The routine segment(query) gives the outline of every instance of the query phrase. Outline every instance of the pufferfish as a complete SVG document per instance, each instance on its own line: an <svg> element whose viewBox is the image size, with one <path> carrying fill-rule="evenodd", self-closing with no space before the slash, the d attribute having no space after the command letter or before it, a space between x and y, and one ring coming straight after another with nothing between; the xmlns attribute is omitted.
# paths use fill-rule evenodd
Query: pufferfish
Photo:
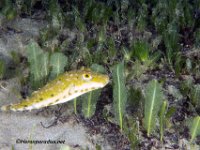
<svg viewBox="0 0 200 150"><path fill-rule="evenodd" d="M86 93L103 87L108 84L109 80L109 79L108 75L98 73L94 72L89 69L82 69L80 70L70 71L60 75L55 79L51 81L42 88L37 91L33 92L31 96L21 101L20 103L3 106L1 108L2 111L12 110L13 111L19 111L37 109L66 102Z"/></svg>

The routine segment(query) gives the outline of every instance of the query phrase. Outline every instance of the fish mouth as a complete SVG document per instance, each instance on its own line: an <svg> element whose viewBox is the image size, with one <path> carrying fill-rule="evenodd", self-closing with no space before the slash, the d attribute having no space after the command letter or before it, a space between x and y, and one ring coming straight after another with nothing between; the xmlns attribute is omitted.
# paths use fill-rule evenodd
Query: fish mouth
<svg viewBox="0 0 200 150"><path fill-rule="evenodd" d="M109 77L107 75L106 84L110 83L109 82Z"/></svg>
<svg viewBox="0 0 200 150"><path fill-rule="evenodd" d="M103 87L109 83L109 78L106 74L105 77L103 78L105 78L103 83Z"/></svg>

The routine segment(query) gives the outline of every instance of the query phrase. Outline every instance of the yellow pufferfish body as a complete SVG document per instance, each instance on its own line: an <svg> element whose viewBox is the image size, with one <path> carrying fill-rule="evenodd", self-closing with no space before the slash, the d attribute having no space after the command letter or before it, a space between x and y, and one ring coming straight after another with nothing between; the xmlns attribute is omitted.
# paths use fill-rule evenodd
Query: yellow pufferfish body
<svg viewBox="0 0 200 150"><path fill-rule="evenodd" d="M109 81L109 77L106 75L94 72L89 69L80 69L82 70L70 71L58 76L57 78L51 81L38 91L33 92L31 96L26 99L22 100L20 103L3 106L2 105L1 110L5 111L8 110L19 111L37 109L48 106L66 102L75 98L81 95L96 89L103 88Z"/></svg>

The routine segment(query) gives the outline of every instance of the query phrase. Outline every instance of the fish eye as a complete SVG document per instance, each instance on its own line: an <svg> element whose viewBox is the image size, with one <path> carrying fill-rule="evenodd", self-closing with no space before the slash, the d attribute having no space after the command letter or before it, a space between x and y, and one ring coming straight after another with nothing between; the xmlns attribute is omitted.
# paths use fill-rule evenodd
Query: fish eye
<svg viewBox="0 0 200 150"><path fill-rule="evenodd" d="M92 77L90 74L86 73L84 74L83 75L83 79L87 81L91 79Z"/></svg>

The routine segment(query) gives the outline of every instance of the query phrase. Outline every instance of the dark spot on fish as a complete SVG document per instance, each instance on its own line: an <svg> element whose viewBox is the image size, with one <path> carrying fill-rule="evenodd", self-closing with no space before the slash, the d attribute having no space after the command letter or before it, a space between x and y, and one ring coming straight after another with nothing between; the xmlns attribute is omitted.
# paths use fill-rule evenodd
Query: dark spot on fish
<svg viewBox="0 0 200 150"><path fill-rule="evenodd" d="M94 87L90 88L93 90L96 88Z"/></svg>
<svg viewBox="0 0 200 150"><path fill-rule="evenodd" d="M37 99L33 102L40 102L42 100L39 99Z"/></svg>
<svg viewBox="0 0 200 150"><path fill-rule="evenodd" d="M24 105L22 106L27 107L29 105Z"/></svg>
<svg viewBox="0 0 200 150"><path fill-rule="evenodd" d="M86 93L88 90L89 89L85 89Z"/></svg>
<svg viewBox="0 0 200 150"><path fill-rule="evenodd" d="M56 99L55 102L58 102L59 100L60 99Z"/></svg>
<svg viewBox="0 0 200 150"><path fill-rule="evenodd" d="M81 92L84 92L82 89Z"/></svg>
<svg viewBox="0 0 200 150"><path fill-rule="evenodd" d="M41 100L43 100L43 98L38 99Z"/></svg>
<svg viewBox="0 0 200 150"><path fill-rule="evenodd" d="M73 91L76 93L79 91L77 90Z"/></svg>
<svg viewBox="0 0 200 150"><path fill-rule="evenodd" d="M73 94L69 92L68 94L70 95Z"/></svg>
<svg viewBox="0 0 200 150"><path fill-rule="evenodd" d="M55 95L53 94L49 95L52 97Z"/></svg>
<svg viewBox="0 0 200 150"><path fill-rule="evenodd" d="M66 96L67 95L63 96L63 99L67 98L66 97Z"/></svg>
<svg viewBox="0 0 200 150"><path fill-rule="evenodd" d="M55 104L52 102L48 104L48 106L51 105Z"/></svg>

